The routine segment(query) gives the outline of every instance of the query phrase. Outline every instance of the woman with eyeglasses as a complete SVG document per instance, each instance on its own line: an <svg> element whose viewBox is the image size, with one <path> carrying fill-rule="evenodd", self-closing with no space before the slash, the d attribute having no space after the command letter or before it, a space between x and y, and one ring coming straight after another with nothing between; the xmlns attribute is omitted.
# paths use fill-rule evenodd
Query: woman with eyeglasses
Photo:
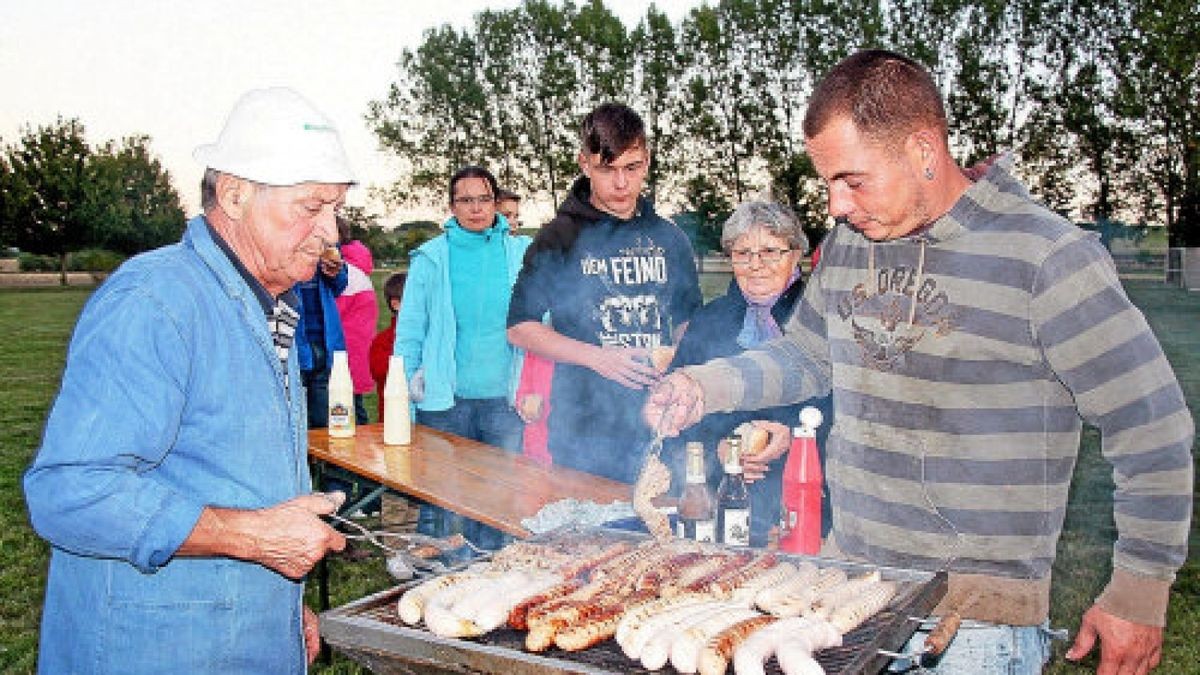
<svg viewBox="0 0 1200 675"><path fill-rule="evenodd" d="M732 262L733 278L726 293L710 302L695 313L671 363L671 369L705 362L715 358L732 356L779 336L798 301L804 285L800 263L810 244L791 210L772 202L752 201L741 204L722 227L721 246ZM822 450L832 417L828 397L764 410L709 414L670 443L672 451L669 455L675 476L672 486L683 486L683 445L689 441L702 441L707 452L705 466L714 490L720 478L725 448L720 442L745 422L764 429L770 435L765 449L741 457L746 479L750 486L751 508L751 546L765 546L770 529L779 523L783 465L800 409L809 404L820 408L826 420L818 429L818 443ZM825 530L829 523L827 500L823 500Z"/></svg>
<svg viewBox="0 0 1200 675"><path fill-rule="evenodd" d="M412 252L402 307L397 319L394 353L403 356L418 423L519 453L523 426L512 405L522 355L507 340L506 323L511 291L531 238L508 235L509 223L496 211L497 181L489 171L479 166L466 166L451 176L448 193L451 216L443 226L444 232ZM467 522L437 506L422 505L417 529L422 533L442 537L460 529L475 545L495 549L503 542L499 532L479 523Z"/></svg>

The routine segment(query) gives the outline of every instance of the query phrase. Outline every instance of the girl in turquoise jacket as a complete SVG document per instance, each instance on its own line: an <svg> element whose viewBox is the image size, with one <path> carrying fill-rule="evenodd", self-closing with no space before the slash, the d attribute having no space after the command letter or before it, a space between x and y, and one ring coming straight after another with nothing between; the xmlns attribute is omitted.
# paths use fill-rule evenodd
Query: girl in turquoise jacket
<svg viewBox="0 0 1200 675"><path fill-rule="evenodd" d="M522 424L511 404L523 355L506 340L506 320L511 291L530 241L529 237L508 235L509 223L495 211L496 179L485 169L472 165L456 172L449 183L449 203L452 216L444 225L444 232L412 253L404 300L397 320L394 353L403 357L412 392L417 423L513 451L520 451ZM441 536L458 529L457 520L442 510L423 505L419 530ZM499 543L498 533L469 522L462 529L475 544L486 546Z"/></svg>

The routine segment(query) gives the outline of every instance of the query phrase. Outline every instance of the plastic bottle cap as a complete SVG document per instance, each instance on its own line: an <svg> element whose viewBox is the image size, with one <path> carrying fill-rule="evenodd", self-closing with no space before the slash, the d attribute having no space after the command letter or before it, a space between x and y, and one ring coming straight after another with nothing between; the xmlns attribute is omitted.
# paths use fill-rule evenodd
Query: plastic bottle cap
<svg viewBox="0 0 1200 675"><path fill-rule="evenodd" d="M820 426L823 421L823 416L820 410L811 406L806 406L801 411L799 415L800 424L802 429L806 429L810 434L815 432L816 428Z"/></svg>

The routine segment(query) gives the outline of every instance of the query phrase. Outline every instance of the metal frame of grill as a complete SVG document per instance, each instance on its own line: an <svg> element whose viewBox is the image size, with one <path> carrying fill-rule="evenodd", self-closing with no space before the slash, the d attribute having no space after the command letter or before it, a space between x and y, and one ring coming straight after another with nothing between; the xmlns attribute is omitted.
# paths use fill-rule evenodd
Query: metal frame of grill
<svg viewBox="0 0 1200 675"><path fill-rule="evenodd" d="M402 593L428 578L409 582L326 612L321 617L321 633L328 643L376 673L492 673L500 675L515 673L651 673L624 655L612 639L581 652L566 652L553 648L538 655L523 650L525 631L501 629L473 639L442 638L422 628L405 626L397 616L396 605ZM854 675L879 672L890 660L879 651L899 651L919 626L914 617L926 617L946 593L946 574L865 565L839 560L781 554L782 559L811 560L820 566L839 566L851 573L862 573L878 568L883 578L898 582L898 593L887 608L844 637L843 646L815 652L814 657L829 674ZM767 663L767 673L781 672L773 659Z"/></svg>

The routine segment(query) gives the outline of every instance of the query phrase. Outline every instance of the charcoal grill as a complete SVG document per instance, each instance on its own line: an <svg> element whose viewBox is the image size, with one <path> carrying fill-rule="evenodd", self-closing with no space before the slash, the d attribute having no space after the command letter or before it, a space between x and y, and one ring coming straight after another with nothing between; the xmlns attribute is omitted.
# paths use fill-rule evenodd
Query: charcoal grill
<svg viewBox="0 0 1200 675"><path fill-rule="evenodd" d="M397 586L322 614L320 623L322 635L332 646L377 674L410 673L491 673L496 675L558 673L630 673L675 672L668 667L662 671L649 671L624 655L615 641L609 640L581 652L567 652L554 648L537 655L523 650L526 633L505 628L474 639L440 638L421 627L406 627L395 612L401 594L424 579ZM798 560L807 558L821 566L837 566L859 574L878 568L883 578L897 582L898 591L890 606L844 637L843 645L813 654L827 673L844 675L877 674L890 659L879 651L899 651L918 627L911 617L925 617L946 593L946 574L904 569L868 566L836 560L798 556L781 556ZM773 659L767 663L767 673L781 673Z"/></svg>

